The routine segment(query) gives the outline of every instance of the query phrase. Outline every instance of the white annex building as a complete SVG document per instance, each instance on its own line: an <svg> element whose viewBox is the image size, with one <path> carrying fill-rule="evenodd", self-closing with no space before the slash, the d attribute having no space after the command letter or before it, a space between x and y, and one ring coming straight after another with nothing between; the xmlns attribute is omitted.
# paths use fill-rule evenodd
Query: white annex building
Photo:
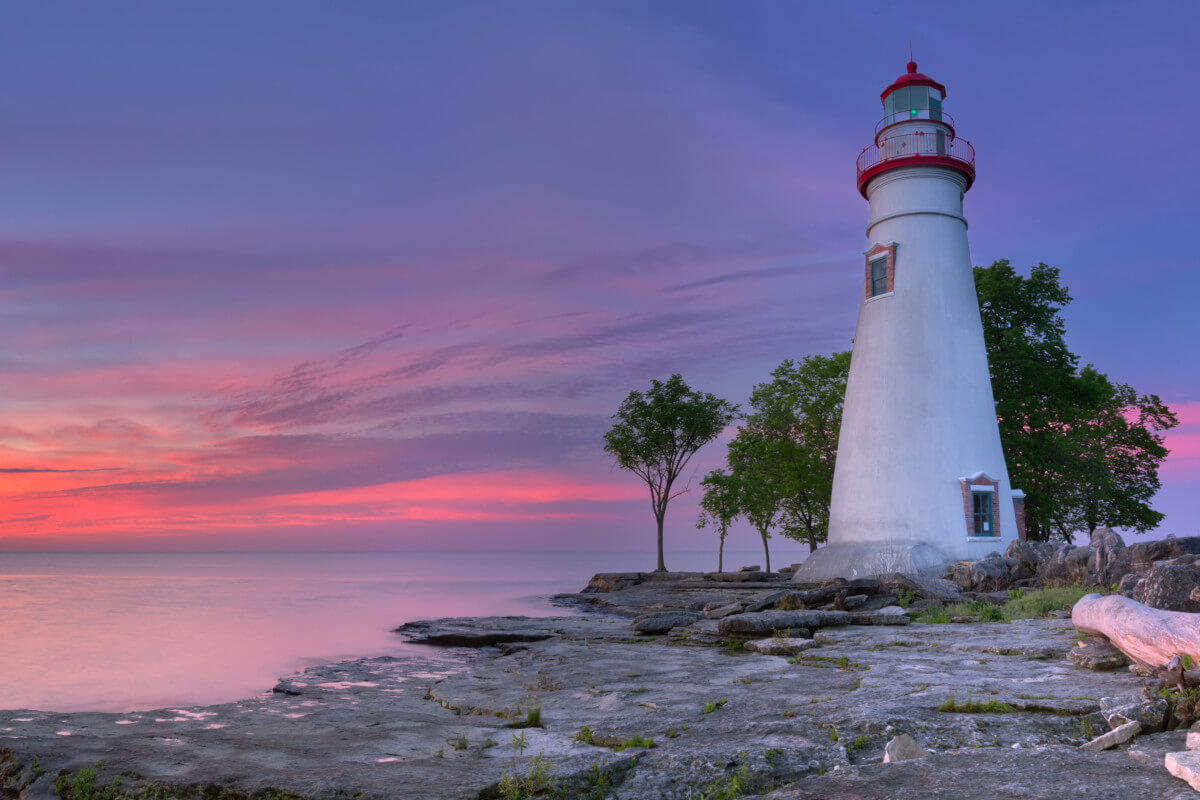
<svg viewBox="0 0 1200 800"><path fill-rule="evenodd" d="M835 468L828 544L811 555L796 574L800 580L902 573L939 573L948 562L978 559L1023 534L1023 493L1011 490L998 429L963 211L963 199L975 178L974 149L957 135L953 118L943 110L945 86L918 72L911 60L905 73L882 93L884 116L876 127L874 143L863 151L857 162L858 189L870 204L862 293Z"/></svg>

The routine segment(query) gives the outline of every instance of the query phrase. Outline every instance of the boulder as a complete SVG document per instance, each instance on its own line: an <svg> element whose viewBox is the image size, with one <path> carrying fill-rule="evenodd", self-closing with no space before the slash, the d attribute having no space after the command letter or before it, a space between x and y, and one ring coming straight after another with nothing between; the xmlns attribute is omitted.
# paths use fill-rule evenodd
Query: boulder
<svg viewBox="0 0 1200 800"><path fill-rule="evenodd" d="M1154 562L1177 558L1184 555L1200 555L1200 537L1188 537L1178 538L1171 536L1160 540L1138 542L1127 547L1130 552L1133 571L1140 573L1144 573L1154 566Z"/></svg>
<svg viewBox="0 0 1200 800"><path fill-rule="evenodd" d="M694 612L682 611L663 611L642 615L636 618L630 627L632 631L644 635L658 635L665 634L675 627L685 627L701 619L702 615Z"/></svg>
<svg viewBox="0 0 1200 800"><path fill-rule="evenodd" d="M848 625L851 621L851 613L842 611L799 610L797 611L766 611L732 615L719 620L718 630L723 634L748 638L770 636L774 631L800 628L815 628Z"/></svg>
<svg viewBox="0 0 1200 800"><path fill-rule="evenodd" d="M667 637L670 642L687 645L702 645L707 646L720 644L726 639L719 633L717 621L704 619L683 627L675 627L670 630Z"/></svg>
<svg viewBox="0 0 1200 800"><path fill-rule="evenodd" d="M1006 589L1011 585L1012 576L1010 563L996 551L975 562L956 564L953 569L951 581L963 591L991 592Z"/></svg>
<svg viewBox="0 0 1200 800"><path fill-rule="evenodd" d="M885 745L883 763L891 763L899 761L923 758L929 755L928 751L921 747L919 743L909 734L900 734L892 739Z"/></svg>
<svg viewBox="0 0 1200 800"><path fill-rule="evenodd" d="M1177 565L1161 564L1150 568L1139 583L1133 593L1132 599L1150 607L1173 611L1196 612L1200 611L1200 603L1191 598L1192 591L1200 586L1200 573L1190 567Z"/></svg>
<svg viewBox="0 0 1200 800"><path fill-rule="evenodd" d="M742 566L737 569L737 572L741 573L752 572L758 572L762 571L761 565L751 565L749 566Z"/></svg>
<svg viewBox="0 0 1200 800"><path fill-rule="evenodd" d="M1125 543L1122 537L1116 532L1110 528L1106 527L1101 527L1094 530L1090 536L1090 545L1094 547L1107 546L1113 548L1121 548L1125 547Z"/></svg>
<svg viewBox="0 0 1200 800"><path fill-rule="evenodd" d="M1144 578L1136 573L1129 573L1120 579L1118 586L1118 593L1128 598L1132 598L1137 587Z"/></svg>
<svg viewBox="0 0 1200 800"><path fill-rule="evenodd" d="M1089 637L1088 641L1083 642L1077 647L1071 648L1066 655L1068 659L1079 666L1095 671L1110 671L1118 669L1129 664L1129 659L1119 650L1102 637Z"/></svg>
<svg viewBox="0 0 1200 800"><path fill-rule="evenodd" d="M1132 557L1128 549L1124 545L1112 546L1108 544L1101 544L1094 547L1094 553L1090 556L1087 567L1089 584L1096 585L1110 586L1118 584L1126 575L1133 574Z"/></svg>
<svg viewBox="0 0 1200 800"><path fill-rule="evenodd" d="M1166 753L1165 765L1170 774L1188 783L1194 789L1200 792L1200 752L1192 751Z"/></svg>
<svg viewBox="0 0 1200 800"><path fill-rule="evenodd" d="M1046 586L1065 586L1089 582L1088 564L1096 549L1089 546L1077 547L1067 544L1057 548L1049 559L1040 565L1038 571L1039 583Z"/></svg>
<svg viewBox="0 0 1200 800"><path fill-rule="evenodd" d="M1130 721L1082 745L1079 749L1087 751L1094 752L1110 749L1131 740L1141 732L1141 725L1135 721Z"/></svg>
<svg viewBox="0 0 1200 800"><path fill-rule="evenodd" d="M963 601L959 588L951 581L939 578L933 578L910 576L897 573L883 581L884 588L898 595L905 593L911 594L916 600L934 600L943 603L954 603Z"/></svg>
<svg viewBox="0 0 1200 800"><path fill-rule="evenodd" d="M1196 722L1190 727L1186 736L1186 746L1188 750L1200 750L1200 722Z"/></svg>
<svg viewBox="0 0 1200 800"><path fill-rule="evenodd" d="M790 602L794 604L793 610L804 608L807 593L793 590L781 590L770 594L755 601L747 603L744 610L748 613L756 612L776 607L785 602L785 598L790 598Z"/></svg>
<svg viewBox="0 0 1200 800"><path fill-rule="evenodd" d="M1014 540L1009 545L1004 554L1006 558L1015 562L1012 569L1014 580L1022 580L1036 576L1040 564L1050 559L1056 549L1056 544L1049 542Z"/></svg>
<svg viewBox="0 0 1200 800"><path fill-rule="evenodd" d="M733 602L725 605L718 606L704 611L705 617L709 619L720 619L735 613L741 613L744 609L742 602Z"/></svg>
<svg viewBox="0 0 1200 800"><path fill-rule="evenodd" d="M1116 728L1131 722L1138 722L1142 731L1149 733L1162 731L1168 708L1168 701L1160 697L1154 700L1106 697L1099 700L1100 711L1111 728Z"/></svg>
<svg viewBox="0 0 1200 800"><path fill-rule="evenodd" d="M596 593L606 593L623 590L642 583L644 578L644 573L634 572L630 573L596 573L581 592L585 594Z"/></svg>
<svg viewBox="0 0 1200 800"><path fill-rule="evenodd" d="M749 651L767 655L788 656L794 656L803 651L811 648L820 647L819 643L811 639L794 637L784 638L770 638L749 640L744 644L744 649Z"/></svg>

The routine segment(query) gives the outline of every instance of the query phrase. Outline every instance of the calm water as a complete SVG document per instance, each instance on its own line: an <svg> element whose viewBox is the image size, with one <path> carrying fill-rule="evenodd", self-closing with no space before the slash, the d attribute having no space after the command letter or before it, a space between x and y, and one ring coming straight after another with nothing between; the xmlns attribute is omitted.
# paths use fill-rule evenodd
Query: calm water
<svg viewBox="0 0 1200 800"><path fill-rule="evenodd" d="M121 711L224 702L268 691L277 678L309 664L356 657L419 652L421 648L400 643L390 630L405 621L442 616L565 614L547 601L553 593L579 590L594 572L652 568L653 556L637 553L386 553L152 554L0 554L0 708ZM712 553L677 553L668 562L673 569L712 569ZM755 554L728 553L729 564L750 563Z"/></svg>

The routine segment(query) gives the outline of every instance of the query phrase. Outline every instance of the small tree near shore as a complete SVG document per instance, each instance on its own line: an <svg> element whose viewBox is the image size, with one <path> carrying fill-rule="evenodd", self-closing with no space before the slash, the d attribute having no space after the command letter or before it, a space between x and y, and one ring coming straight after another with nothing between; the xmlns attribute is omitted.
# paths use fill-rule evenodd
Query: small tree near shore
<svg viewBox="0 0 1200 800"><path fill-rule="evenodd" d="M710 472L701 482L704 494L700 504L702 510L697 522L697 528L715 527L719 536L718 565L718 572L723 572L723 547L731 524L740 515L740 500L739 489L733 476L719 468Z"/></svg>
<svg viewBox="0 0 1200 800"><path fill-rule="evenodd" d="M738 407L719 397L692 389L679 374L674 374L666 381L653 380L647 392L633 391L627 396L613 416L614 424L605 435L605 451L615 458L619 467L638 475L650 489L652 510L657 524L657 570L665 571L663 539L664 520L669 501L687 489L674 490L675 483L691 458L701 447L714 439L737 415Z"/></svg>

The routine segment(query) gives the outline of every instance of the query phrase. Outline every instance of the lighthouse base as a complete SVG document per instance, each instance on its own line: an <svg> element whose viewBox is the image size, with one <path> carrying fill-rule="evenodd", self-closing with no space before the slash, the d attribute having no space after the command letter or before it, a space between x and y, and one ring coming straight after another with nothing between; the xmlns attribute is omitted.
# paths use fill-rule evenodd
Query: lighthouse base
<svg viewBox="0 0 1200 800"><path fill-rule="evenodd" d="M955 561L937 548L929 544L848 543L826 545L813 553L798 567L793 580L800 582L822 581L837 578L849 579L891 575L897 573L940 577L948 564Z"/></svg>

